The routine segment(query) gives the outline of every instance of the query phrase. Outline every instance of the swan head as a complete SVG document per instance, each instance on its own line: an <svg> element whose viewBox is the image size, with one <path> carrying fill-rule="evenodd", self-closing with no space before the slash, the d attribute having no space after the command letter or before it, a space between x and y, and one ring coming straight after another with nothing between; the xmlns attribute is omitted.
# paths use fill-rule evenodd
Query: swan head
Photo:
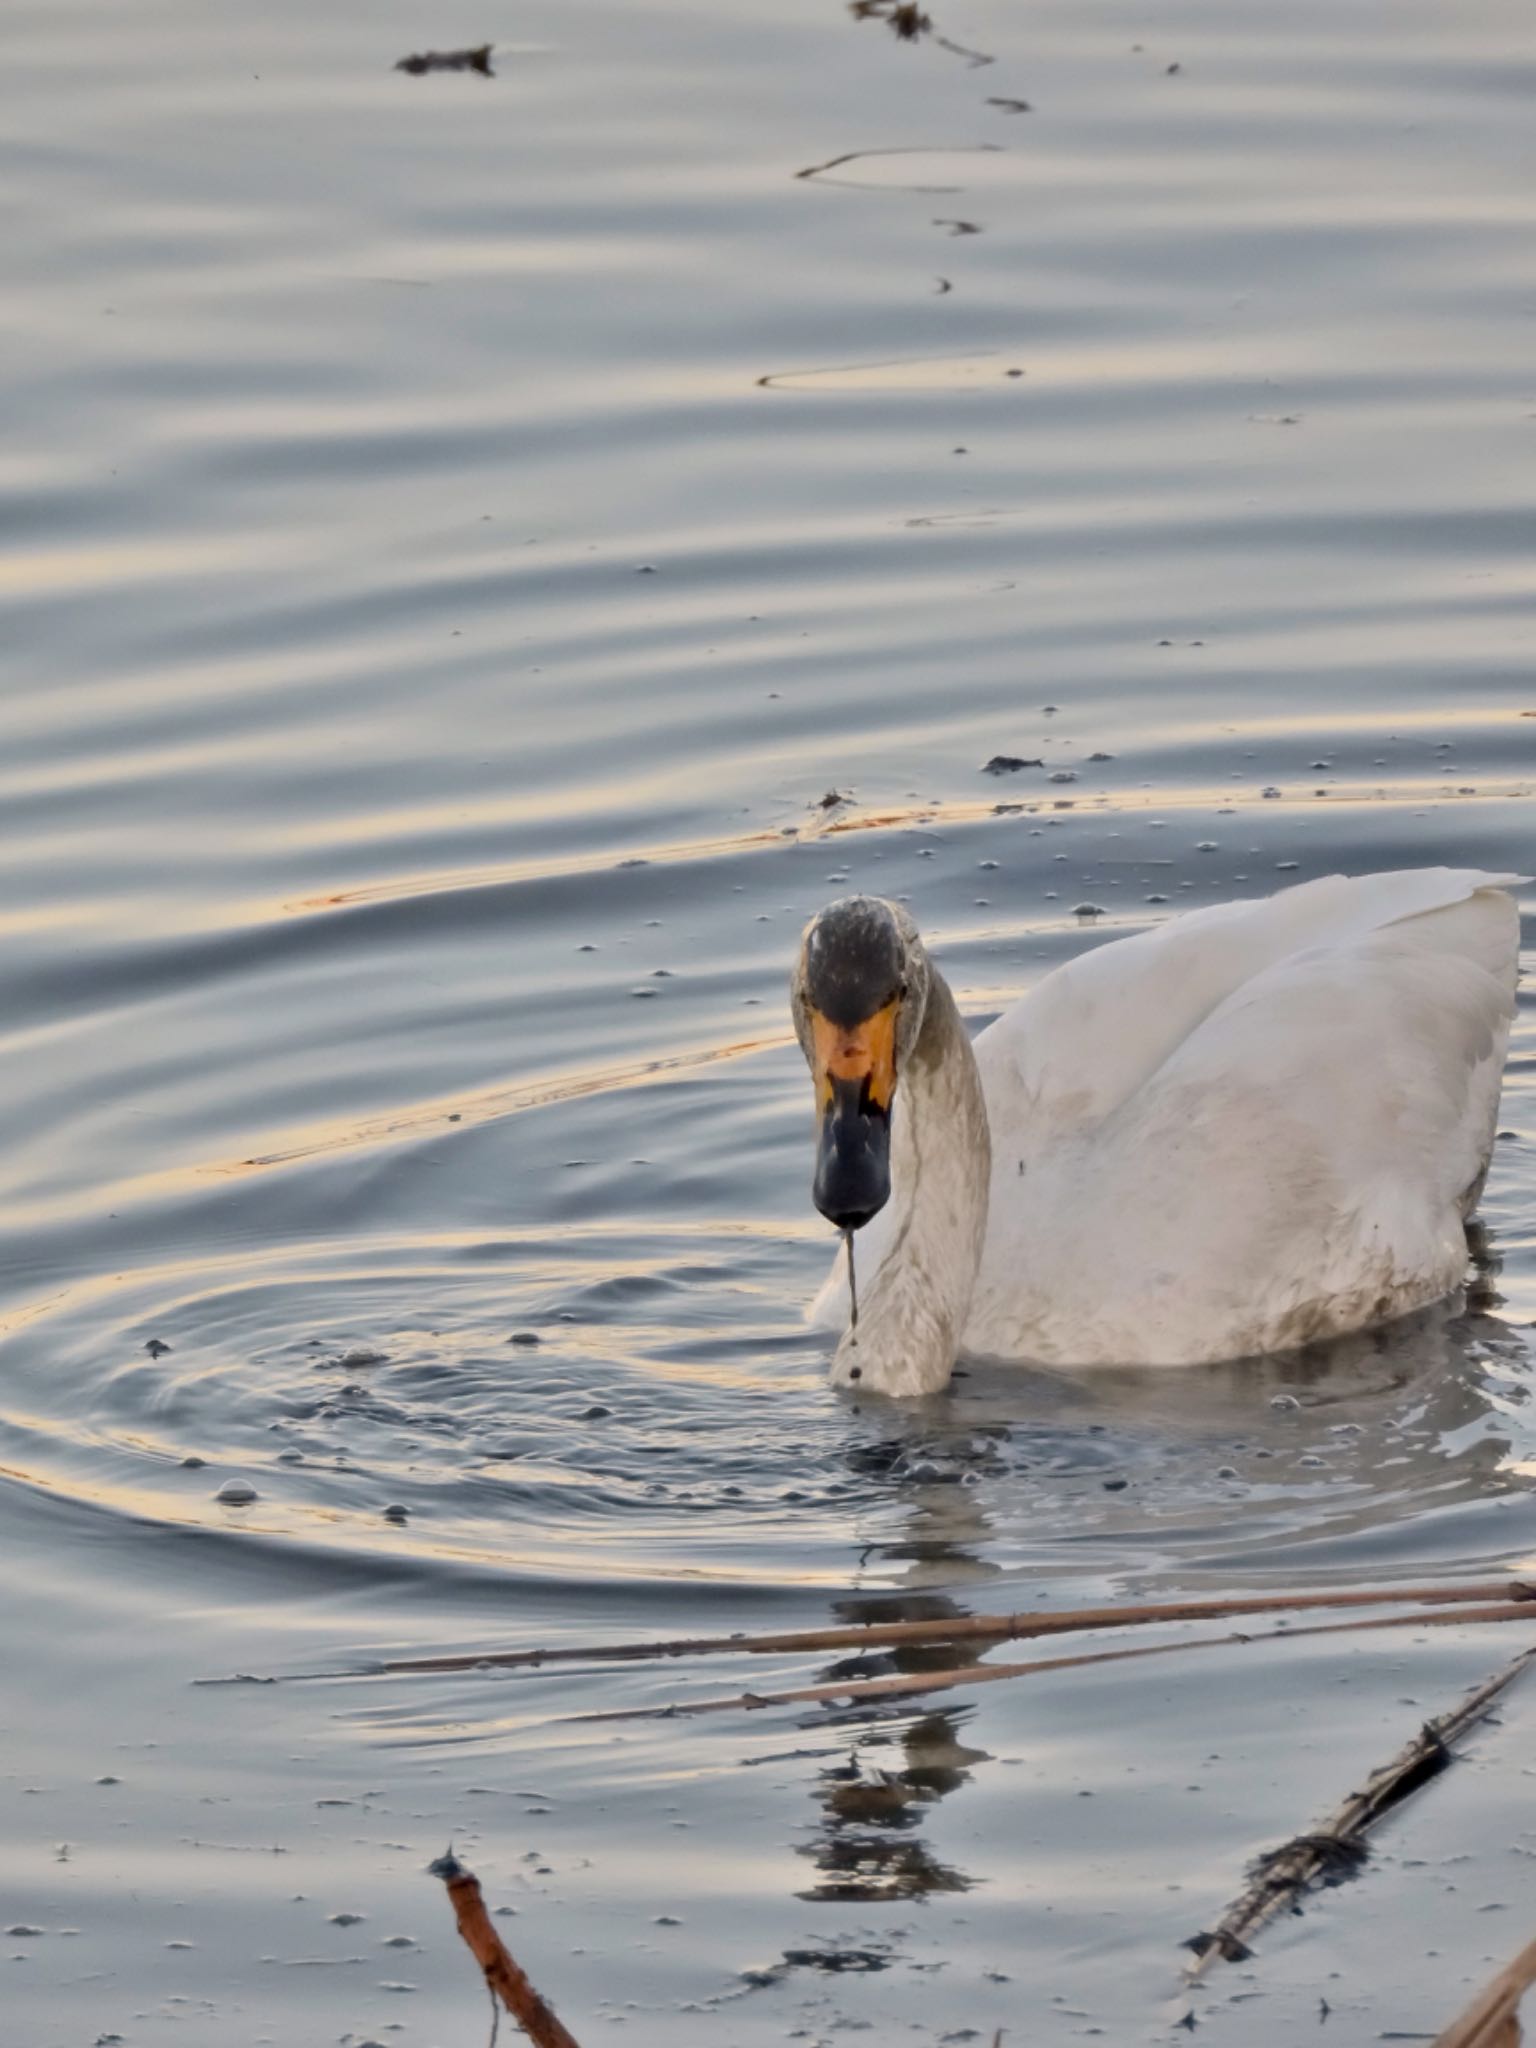
<svg viewBox="0 0 1536 2048"><path fill-rule="evenodd" d="M875 897L855 896L838 900L821 911L805 929L792 980L792 1008L797 1036L813 1075L818 1122L818 1149L812 1197L821 1213L841 1231L858 1230L884 1207L890 1196L890 1114L899 1077L921 1030L929 983L929 964L914 923L902 906Z"/></svg>

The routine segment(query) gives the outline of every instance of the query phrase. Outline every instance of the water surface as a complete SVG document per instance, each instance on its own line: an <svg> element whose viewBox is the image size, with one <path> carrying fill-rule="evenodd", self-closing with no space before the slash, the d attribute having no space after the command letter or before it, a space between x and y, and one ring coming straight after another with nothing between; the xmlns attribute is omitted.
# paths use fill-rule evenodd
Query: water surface
<svg viewBox="0 0 1536 2048"><path fill-rule="evenodd" d="M1179 1943L1218 1914L1254 1853L1302 1826L1514 1646L1473 1628L1304 1638L870 1705L598 1724L580 1716L739 1689L739 1664L387 1676L395 1656L1149 1596L1502 1573L1533 1554L1530 1324L1536 1319L1531 1013L1521 1011L1474 1294L1378 1338L1259 1368L1070 1378L979 1369L912 1411L833 1398L800 1311L830 1250L807 1198L809 1097L782 994L804 917L846 888L906 896L977 1024L1075 951L1178 910L1335 870L1438 861L1532 868L1532 25L1514 6L967 6L912 42L827 0L469 11L54 0L10 8L8 428L0 463L10 657L0 708L0 1454L3 2008L22 2048L215 2039L440 2045L483 2038L484 1998L423 1865L452 1838L580 2040L680 2041L1165 2039ZM1532 1926L1534 1833L1509 1818L1531 1725L1518 1699L1450 1779L1390 1826L1369 1876L1280 1928L1201 2000L1213 2039L1266 2043L1434 2029ZM754 1662L757 1689L913 1667L908 1657ZM496 76L399 74L397 57L491 37Z"/></svg>

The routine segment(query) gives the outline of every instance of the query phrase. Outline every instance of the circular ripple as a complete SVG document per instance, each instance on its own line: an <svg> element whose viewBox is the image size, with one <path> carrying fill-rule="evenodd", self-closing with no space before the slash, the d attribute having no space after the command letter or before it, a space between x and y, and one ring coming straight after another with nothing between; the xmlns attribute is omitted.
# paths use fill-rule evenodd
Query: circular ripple
<svg viewBox="0 0 1536 2048"><path fill-rule="evenodd" d="M1373 1544L1388 1569L1400 1545L1445 1545L1443 1518L1409 1522L1521 1485L1525 1347L1495 1319L1441 1311L1312 1357L1169 1373L1099 1373L1076 1381L1021 1368L965 1367L946 1396L915 1405L837 1398L825 1386L825 1344L801 1326L807 1245L738 1226L630 1232L570 1227L525 1237L365 1243L142 1271L91 1284L34 1311L9 1336L1 1437L9 1470L50 1490L124 1513L368 1551L427 1569L461 1561L582 1582L681 1573L771 1584L956 1583L1037 1566L1117 1573L1357 1560Z"/></svg>

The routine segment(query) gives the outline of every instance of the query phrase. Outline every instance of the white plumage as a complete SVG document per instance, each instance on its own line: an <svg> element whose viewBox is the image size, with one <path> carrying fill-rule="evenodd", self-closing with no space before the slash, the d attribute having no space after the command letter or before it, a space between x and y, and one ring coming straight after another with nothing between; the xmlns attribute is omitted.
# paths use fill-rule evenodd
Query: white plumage
<svg viewBox="0 0 1536 2048"><path fill-rule="evenodd" d="M973 1049L991 1142L989 1194L961 1350L1062 1366L1195 1363L1272 1352L1389 1320L1437 1300L1463 1281L1468 1261L1463 1227L1488 1166L1514 999L1519 917L1506 890L1524 877L1431 869L1317 880L1264 900L1197 910L1150 932L1099 947L1058 969L978 1036ZM955 1203L924 1202L922 1179L961 1184L968 1147L973 1175L985 1175L986 1145L941 1098L943 1081L914 1067L898 1084L892 1126L892 1201L858 1236L861 1292L869 1300L975 1260L975 1247L955 1244ZM906 1380L894 1347L886 1366L852 1374L845 1339L833 1375L903 1393L943 1384L930 1362ZM840 1262L811 1309L817 1322L845 1326L848 1296ZM969 1055L958 1027L944 1060L956 1072Z"/></svg>

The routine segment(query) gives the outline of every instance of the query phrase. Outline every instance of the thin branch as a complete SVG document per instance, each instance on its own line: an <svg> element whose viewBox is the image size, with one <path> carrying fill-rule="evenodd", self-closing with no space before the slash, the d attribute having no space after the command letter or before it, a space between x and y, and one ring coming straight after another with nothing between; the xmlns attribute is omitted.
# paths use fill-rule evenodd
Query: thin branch
<svg viewBox="0 0 1536 2048"><path fill-rule="evenodd" d="M1307 1889L1361 1863L1368 1852L1363 1837L1382 1817L1445 1768L1451 1760L1449 1744L1487 1714L1494 1702L1536 1657L1535 1646L1471 1692L1457 1707L1425 1723L1416 1736L1317 1825L1258 1860L1247 1888L1210 1931L1203 1931L1188 1942L1195 1955L1185 1972L1186 1983L1196 1983L1216 1959L1243 1960L1251 1953L1251 1938L1278 1913L1296 1906ZM1461 1618L1437 1614L1436 1620L1481 1618L1474 1613Z"/></svg>
<svg viewBox="0 0 1536 2048"><path fill-rule="evenodd" d="M877 1701L907 1697L1105 1663L1234 1645L1296 1640L1301 1637L1409 1626L1460 1625L1534 1619L1530 1600L1479 1606L1448 1606L1429 1613L1396 1614L1252 1634L1239 1633L1015 1663L979 1664L889 1678L828 1683L761 1694L751 1692L655 1707L610 1710L567 1717L574 1722L617 1721L679 1717L798 1704Z"/></svg>
<svg viewBox="0 0 1536 2048"><path fill-rule="evenodd" d="M1523 1995L1536 1979L1536 1940L1532 1941L1486 1985L1470 2005L1437 2038L1433 2048L1520 2048L1519 2006Z"/></svg>
<svg viewBox="0 0 1536 2048"><path fill-rule="evenodd" d="M429 1866L429 1873L444 1880L455 1913L458 1931L481 1968L495 2008L498 1998L537 2048L579 2048L577 2043L507 1950L488 1915L478 1880L450 1851ZM496 2023L493 2017L492 2044L495 2040Z"/></svg>
<svg viewBox="0 0 1536 2048"><path fill-rule="evenodd" d="M1083 1608L1047 1613L988 1614L755 1635L744 1634L472 1653L387 1661L375 1668L386 1674L434 1673L605 1661L639 1661L734 1653L754 1655L897 1647L929 1643L1022 1640L1106 1629L1285 1612L1410 1604L1430 1605L1536 1601L1536 1587L1524 1581L1504 1579L1463 1584L1269 1595Z"/></svg>

